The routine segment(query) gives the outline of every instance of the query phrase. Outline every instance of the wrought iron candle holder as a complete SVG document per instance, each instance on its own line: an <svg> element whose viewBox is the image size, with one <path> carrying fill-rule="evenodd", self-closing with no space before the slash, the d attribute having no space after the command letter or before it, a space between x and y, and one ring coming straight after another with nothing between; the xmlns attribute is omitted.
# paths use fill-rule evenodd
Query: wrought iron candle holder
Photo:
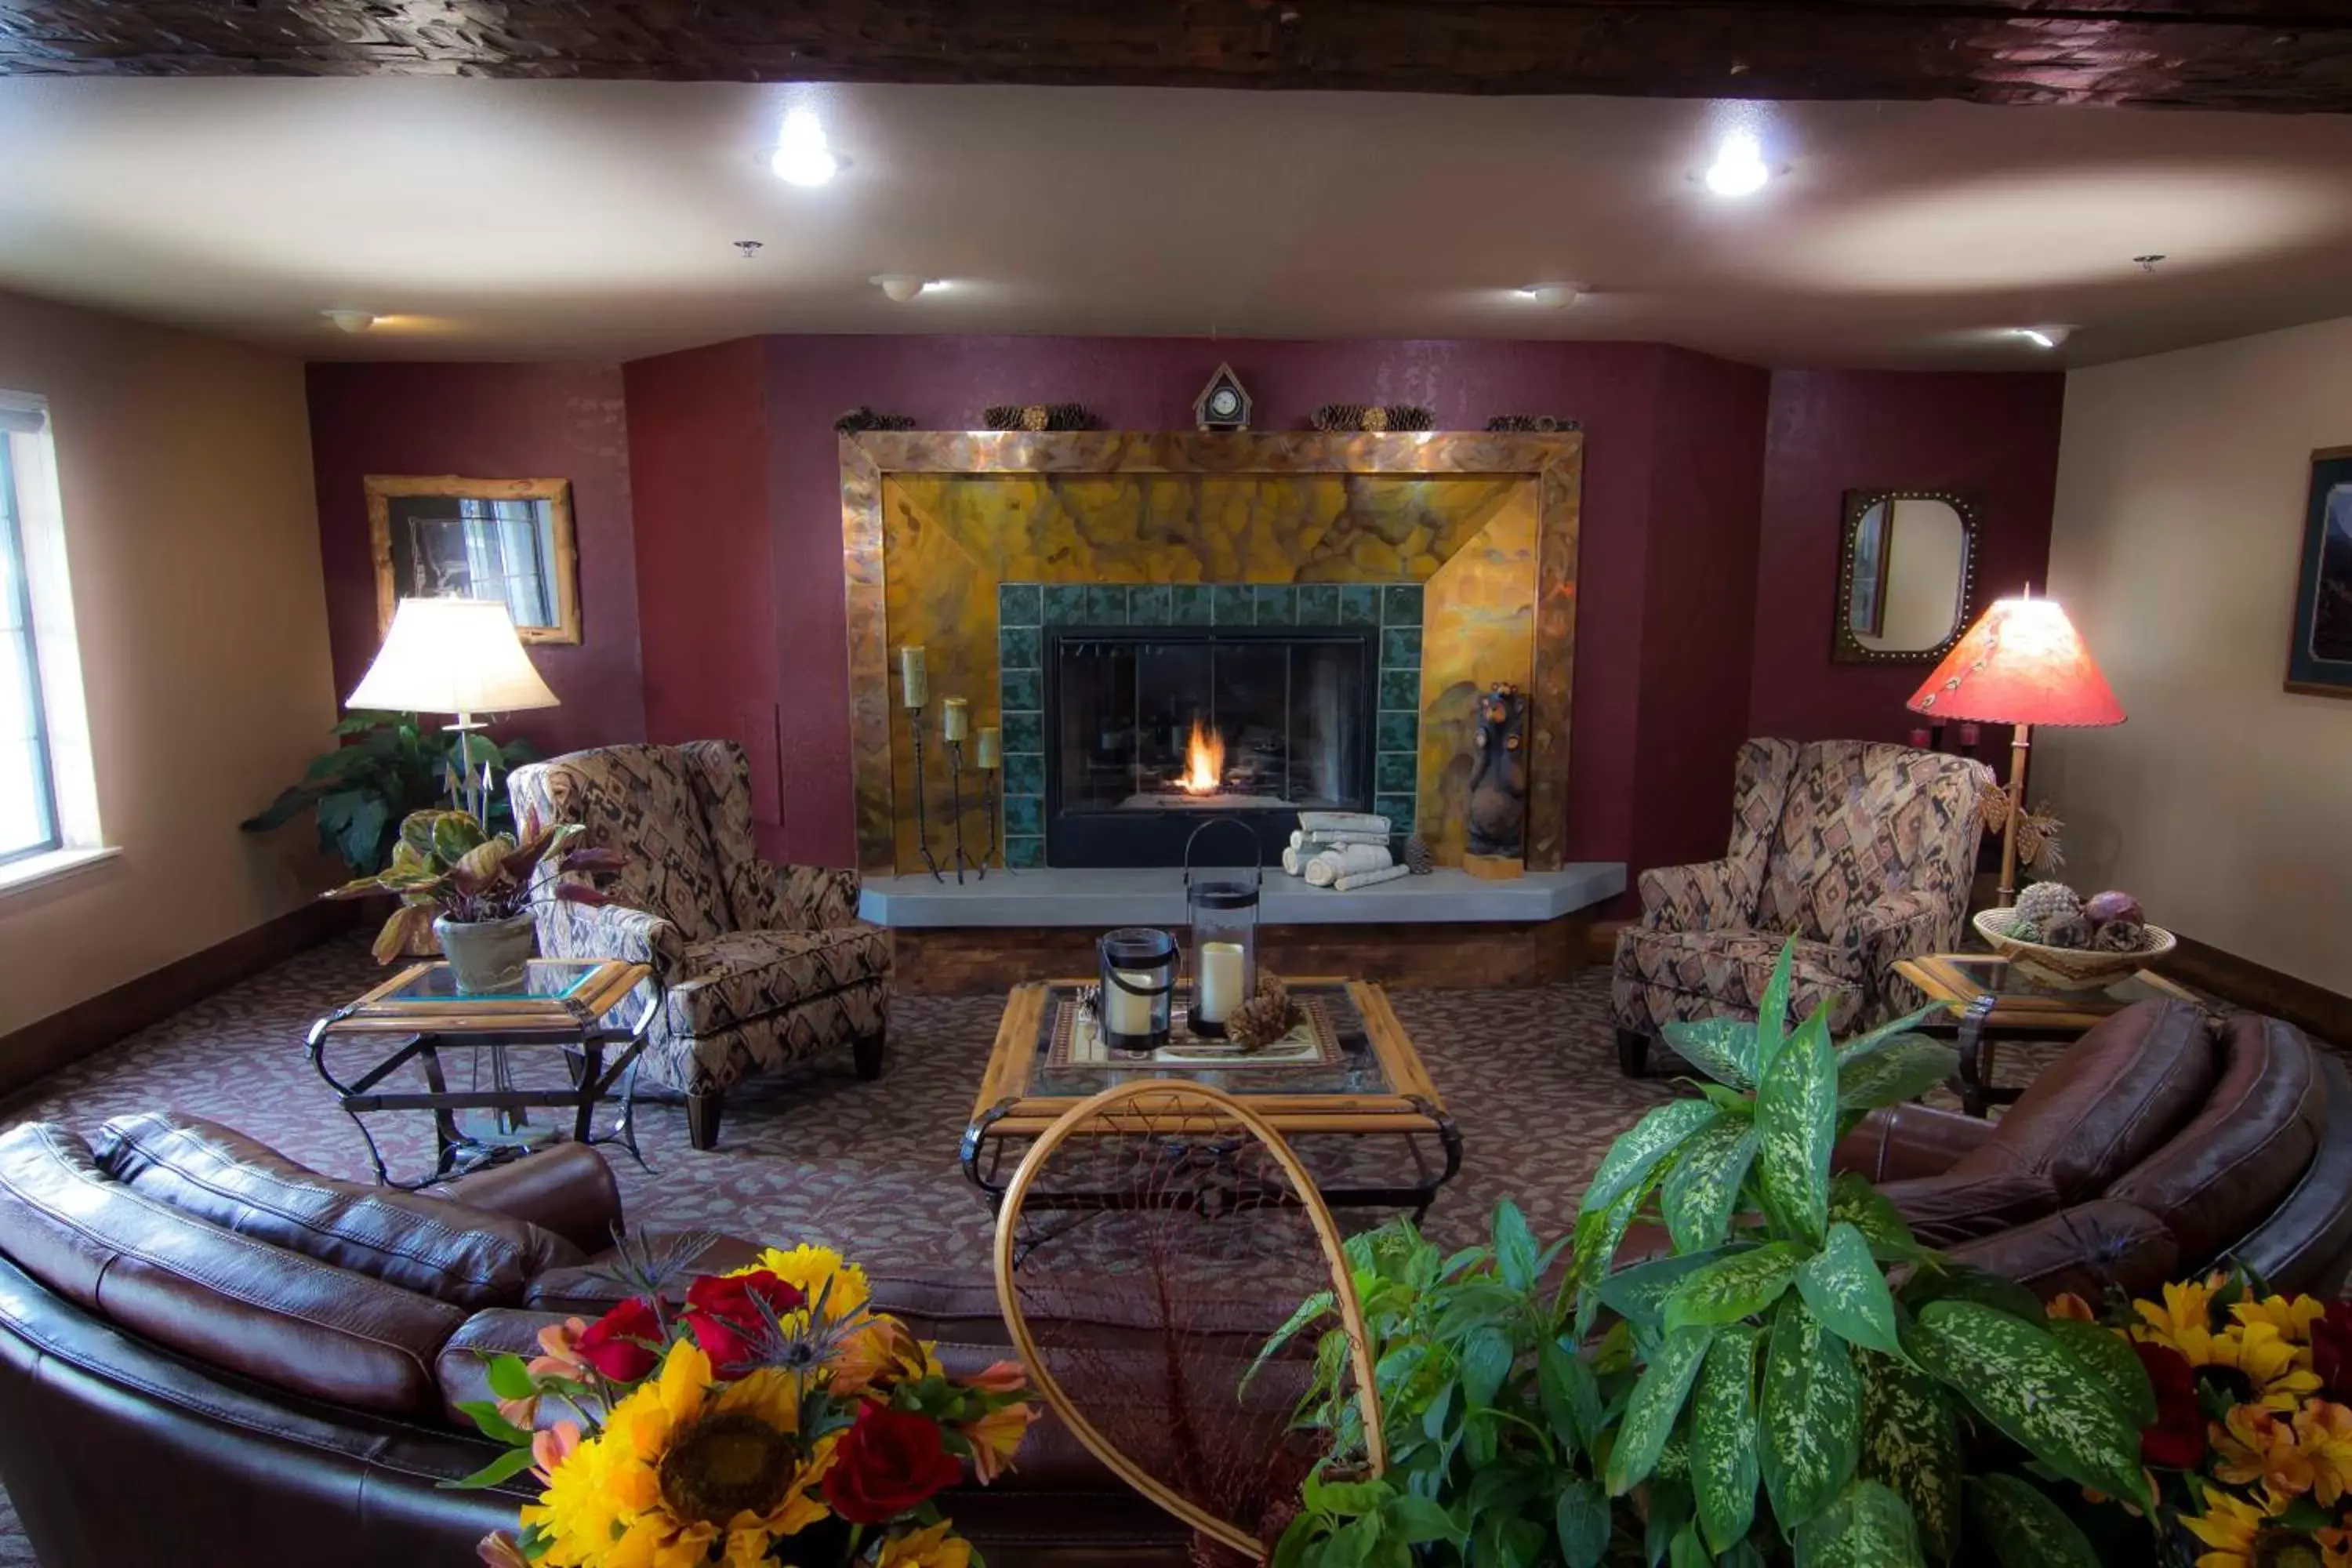
<svg viewBox="0 0 2352 1568"><path fill-rule="evenodd" d="M958 884L964 883L964 871L969 865L978 872L980 879L984 879L986 869L984 862L974 863L965 848L961 789L962 741L951 738L945 742L950 763L952 838L952 861ZM940 875L934 867L935 877Z"/></svg>
<svg viewBox="0 0 2352 1568"><path fill-rule="evenodd" d="M945 881L929 845L927 815L928 790L923 732L923 704L910 702L907 707L910 716L914 780L914 801L919 846L923 861L935 880Z"/></svg>

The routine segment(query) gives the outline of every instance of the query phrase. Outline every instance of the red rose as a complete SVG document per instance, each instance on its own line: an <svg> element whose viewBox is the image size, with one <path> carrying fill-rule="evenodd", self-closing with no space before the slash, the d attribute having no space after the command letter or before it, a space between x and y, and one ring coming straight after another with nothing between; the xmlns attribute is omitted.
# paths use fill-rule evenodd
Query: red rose
<svg viewBox="0 0 2352 1568"><path fill-rule="evenodd" d="M840 1437L832 1466L824 1476L821 1489L834 1511L854 1523L879 1525L903 1514L961 1478L961 1463L945 1450L940 1426L929 1417L868 1402L861 1405L849 1430Z"/></svg>
<svg viewBox="0 0 2352 1568"><path fill-rule="evenodd" d="M799 1289L764 1269L744 1276L698 1276L688 1289L685 1322L719 1375L732 1376L747 1371L767 1322L755 1302L764 1303L769 1312L779 1315L804 1305L805 1297Z"/></svg>
<svg viewBox="0 0 2352 1568"><path fill-rule="evenodd" d="M2199 1403L2193 1369L2182 1354L2169 1347L2137 1341L2131 1342L2150 1379L2158 1408L2158 1420L2142 1431L2141 1455L2147 1465L2174 1469L2193 1469L2204 1459L2207 1443L2206 1422Z"/></svg>
<svg viewBox="0 0 2352 1568"><path fill-rule="evenodd" d="M2340 1401L2352 1398L2352 1302L2338 1300L2327 1301L2325 1317L2313 1321L2309 1327L2314 1372L2320 1377L2325 1393Z"/></svg>
<svg viewBox="0 0 2352 1568"><path fill-rule="evenodd" d="M633 1383L646 1376L658 1363L658 1352L640 1341L660 1342L665 1338L661 1323L649 1300L635 1297L612 1309L581 1335L574 1347L579 1356L608 1380Z"/></svg>

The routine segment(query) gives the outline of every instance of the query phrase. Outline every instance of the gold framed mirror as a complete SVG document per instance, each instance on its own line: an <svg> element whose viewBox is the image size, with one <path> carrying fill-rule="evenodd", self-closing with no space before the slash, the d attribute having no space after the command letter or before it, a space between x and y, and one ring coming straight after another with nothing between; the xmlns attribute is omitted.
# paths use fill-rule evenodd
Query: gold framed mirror
<svg viewBox="0 0 2352 1568"><path fill-rule="evenodd" d="M369 476L363 477L379 604L379 635L388 630L401 598L454 596L495 599L506 604L520 639L527 643L578 644L581 640L576 550L569 482L560 479L482 479L448 476Z"/></svg>
<svg viewBox="0 0 2352 1568"><path fill-rule="evenodd" d="M1968 626L1981 506L1971 494L1937 489L1859 489L1846 491L1843 500L1832 657L1838 663L1933 662L1951 647Z"/></svg>

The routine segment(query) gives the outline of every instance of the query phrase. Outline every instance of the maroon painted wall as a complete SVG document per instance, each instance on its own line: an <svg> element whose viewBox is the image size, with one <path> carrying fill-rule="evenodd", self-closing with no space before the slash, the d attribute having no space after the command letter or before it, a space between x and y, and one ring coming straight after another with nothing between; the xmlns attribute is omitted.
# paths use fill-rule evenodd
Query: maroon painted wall
<svg viewBox="0 0 2352 1568"><path fill-rule="evenodd" d="M640 664L638 595L622 371L614 364L396 363L313 363L306 377L332 658L339 696L354 688L379 648L378 613L362 479L366 474L569 479L572 482L583 627L581 645L533 645L533 662L563 705L501 719L493 729L500 739L525 735L549 753L645 736L646 721Z"/></svg>
<svg viewBox="0 0 2352 1568"><path fill-rule="evenodd" d="M1975 491L1984 503L1970 618L1992 600L2045 582L2064 389L2063 373L2006 374L1784 371L1773 374L1762 501L1748 721L1755 733L1794 737L1901 740L1921 721L1904 706L1933 667L1841 665L1830 660L1843 492L1859 487L1947 487ZM1988 737L1979 754L1993 758L2007 742L2005 731Z"/></svg>

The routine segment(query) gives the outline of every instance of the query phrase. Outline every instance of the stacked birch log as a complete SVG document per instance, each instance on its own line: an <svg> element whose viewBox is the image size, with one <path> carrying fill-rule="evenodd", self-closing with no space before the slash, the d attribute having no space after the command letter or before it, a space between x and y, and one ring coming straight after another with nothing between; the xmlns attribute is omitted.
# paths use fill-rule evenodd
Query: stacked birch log
<svg viewBox="0 0 2352 1568"><path fill-rule="evenodd" d="M1391 822L1387 816L1370 814L1301 812L1299 830L1295 831L1282 858L1283 870L1314 886L1344 892L1376 885L1410 875L1407 868L1395 862L1391 847Z"/></svg>

